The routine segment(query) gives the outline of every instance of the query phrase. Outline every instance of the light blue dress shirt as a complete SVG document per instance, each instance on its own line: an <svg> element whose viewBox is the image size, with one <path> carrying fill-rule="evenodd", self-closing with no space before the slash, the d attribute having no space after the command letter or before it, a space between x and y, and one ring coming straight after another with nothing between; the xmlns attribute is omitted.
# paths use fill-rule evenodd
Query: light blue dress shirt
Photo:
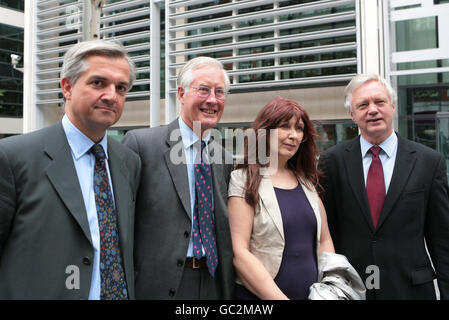
<svg viewBox="0 0 449 320"><path fill-rule="evenodd" d="M71 153L80 185L87 214L91 237L94 250L94 257L93 270L89 295L89 300L100 300L101 278L99 266L100 258L100 241L98 221L95 200L95 196L93 184L93 180L95 161L95 156L89 152L91 148L95 143L72 124L67 115L64 115L62 122L63 128L67 137L68 142L71 149ZM106 134L100 143L102 145L105 152L106 159L108 159L107 144L107 136ZM112 180L109 171L108 163L106 160L106 166L110 183ZM113 195L111 182L110 186Z"/></svg>
<svg viewBox="0 0 449 320"><path fill-rule="evenodd" d="M178 121L181 133L186 159L189 187L190 195L190 199L192 218L193 214L195 205L195 184L194 163L198 164L200 159L199 154L201 149L201 145L199 142L199 138L187 124L183 120L181 116L178 119ZM193 257L193 240L191 236L187 253L187 257ZM206 150L208 150L208 143L211 135L209 135L203 139L206 143ZM205 255L204 248L203 249L203 256ZM193 218L192 220L192 229L193 227ZM214 207L213 200L212 200L212 204ZM194 233L191 230L191 235Z"/></svg>
<svg viewBox="0 0 449 320"><path fill-rule="evenodd" d="M388 138L379 145L378 146L382 149L379 155L380 161L381 159L384 174L385 188L387 194L391 180L395 163L397 152L398 143L398 139L395 132L393 131L389 138ZM370 143L360 135L361 155L362 153L364 175L365 187L366 183L369 169L372 161L372 155L369 149L374 145Z"/></svg>

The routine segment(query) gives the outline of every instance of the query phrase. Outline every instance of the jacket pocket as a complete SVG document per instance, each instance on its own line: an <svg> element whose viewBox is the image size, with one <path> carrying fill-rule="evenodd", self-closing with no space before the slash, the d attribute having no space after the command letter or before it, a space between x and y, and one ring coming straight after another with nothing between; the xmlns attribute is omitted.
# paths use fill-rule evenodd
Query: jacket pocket
<svg viewBox="0 0 449 320"><path fill-rule="evenodd" d="M419 199L423 199L424 195L424 189L419 189L421 190L417 190L404 192L401 194L401 199L404 200L410 200Z"/></svg>
<svg viewBox="0 0 449 320"><path fill-rule="evenodd" d="M437 277L436 276L433 269L430 267L414 271L411 272L411 275L412 285L418 285L433 281L433 279Z"/></svg>

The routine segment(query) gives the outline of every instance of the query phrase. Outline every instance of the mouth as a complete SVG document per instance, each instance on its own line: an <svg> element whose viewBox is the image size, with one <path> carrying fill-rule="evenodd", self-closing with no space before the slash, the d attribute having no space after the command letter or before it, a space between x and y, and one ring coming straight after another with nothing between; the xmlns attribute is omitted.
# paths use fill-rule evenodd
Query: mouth
<svg viewBox="0 0 449 320"><path fill-rule="evenodd" d="M115 108L111 106L101 105L97 105L96 104L95 109L98 109L107 111L111 112L115 112Z"/></svg>
<svg viewBox="0 0 449 320"><path fill-rule="evenodd" d="M296 147L296 145L289 144L285 144L283 145L289 149L295 149Z"/></svg>
<svg viewBox="0 0 449 320"><path fill-rule="evenodd" d="M375 118L377 119L372 119L366 121L369 123L377 123L383 119L381 118Z"/></svg>
<svg viewBox="0 0 449 320"><path fill-rule="evenodd" d="M200 111L207 114L212 115L217 114L218 112L217 110L209 109L204 109L200 108Z"/></svg>

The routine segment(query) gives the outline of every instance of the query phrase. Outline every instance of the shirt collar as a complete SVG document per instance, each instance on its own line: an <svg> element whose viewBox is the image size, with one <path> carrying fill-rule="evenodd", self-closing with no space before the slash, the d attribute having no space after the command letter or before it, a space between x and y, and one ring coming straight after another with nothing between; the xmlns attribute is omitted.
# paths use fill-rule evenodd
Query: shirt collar
<svg viewBox="0 0 449 320"><path fill-rule="evenodd" d="M392 156L397 146L398 139L395 132L393 131L391 135L379 145L379 146L388 157L389 158ZM360 136L360 143L362 156L365 157L369 149L374 145L369 142L362 136Z"/></svg>
<svg viewBox="0 0 449 320"><path fill-rule="evenodd" d="M77 160L81 157L88 152L95 143L77 128L70 120L66 114L65 114L62 120L62 125L68 141L70 147L74 155L76 160ZM108 159L107 144L107 133L100 142L104 150L106 159Z"/></svg>
<svg viewBox="0 0 449 320"><path fill-rule="evenodd" d="M193 131L184 121L181 116L179 116L178 121L181 132L182 139L184 146L186 149L192 146L193 144L199 140L199 138ZM205 141L206 145L208 144L211 136L210 132L206 137L203 138L203 141Z"/></svg>

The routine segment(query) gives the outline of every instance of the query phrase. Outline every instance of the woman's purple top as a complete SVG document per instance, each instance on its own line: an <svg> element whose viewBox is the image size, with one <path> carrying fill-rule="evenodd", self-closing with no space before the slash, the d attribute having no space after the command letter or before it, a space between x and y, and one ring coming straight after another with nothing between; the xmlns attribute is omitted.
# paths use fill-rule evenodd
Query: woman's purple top
<svg viewBox="0 0 449 320"><path fill-rule="evenodd" d="M282 216L285 244L281 265L277 275L274 280L281 290L292 300L307 299L310 286L317 281L318 275L316 257L316 232L317 224L315 215L311 206L300 184L296 188L288 190L278 188L274 188ZM240 285L236 285L236 300L259 299L244 287Z"/></svg>

